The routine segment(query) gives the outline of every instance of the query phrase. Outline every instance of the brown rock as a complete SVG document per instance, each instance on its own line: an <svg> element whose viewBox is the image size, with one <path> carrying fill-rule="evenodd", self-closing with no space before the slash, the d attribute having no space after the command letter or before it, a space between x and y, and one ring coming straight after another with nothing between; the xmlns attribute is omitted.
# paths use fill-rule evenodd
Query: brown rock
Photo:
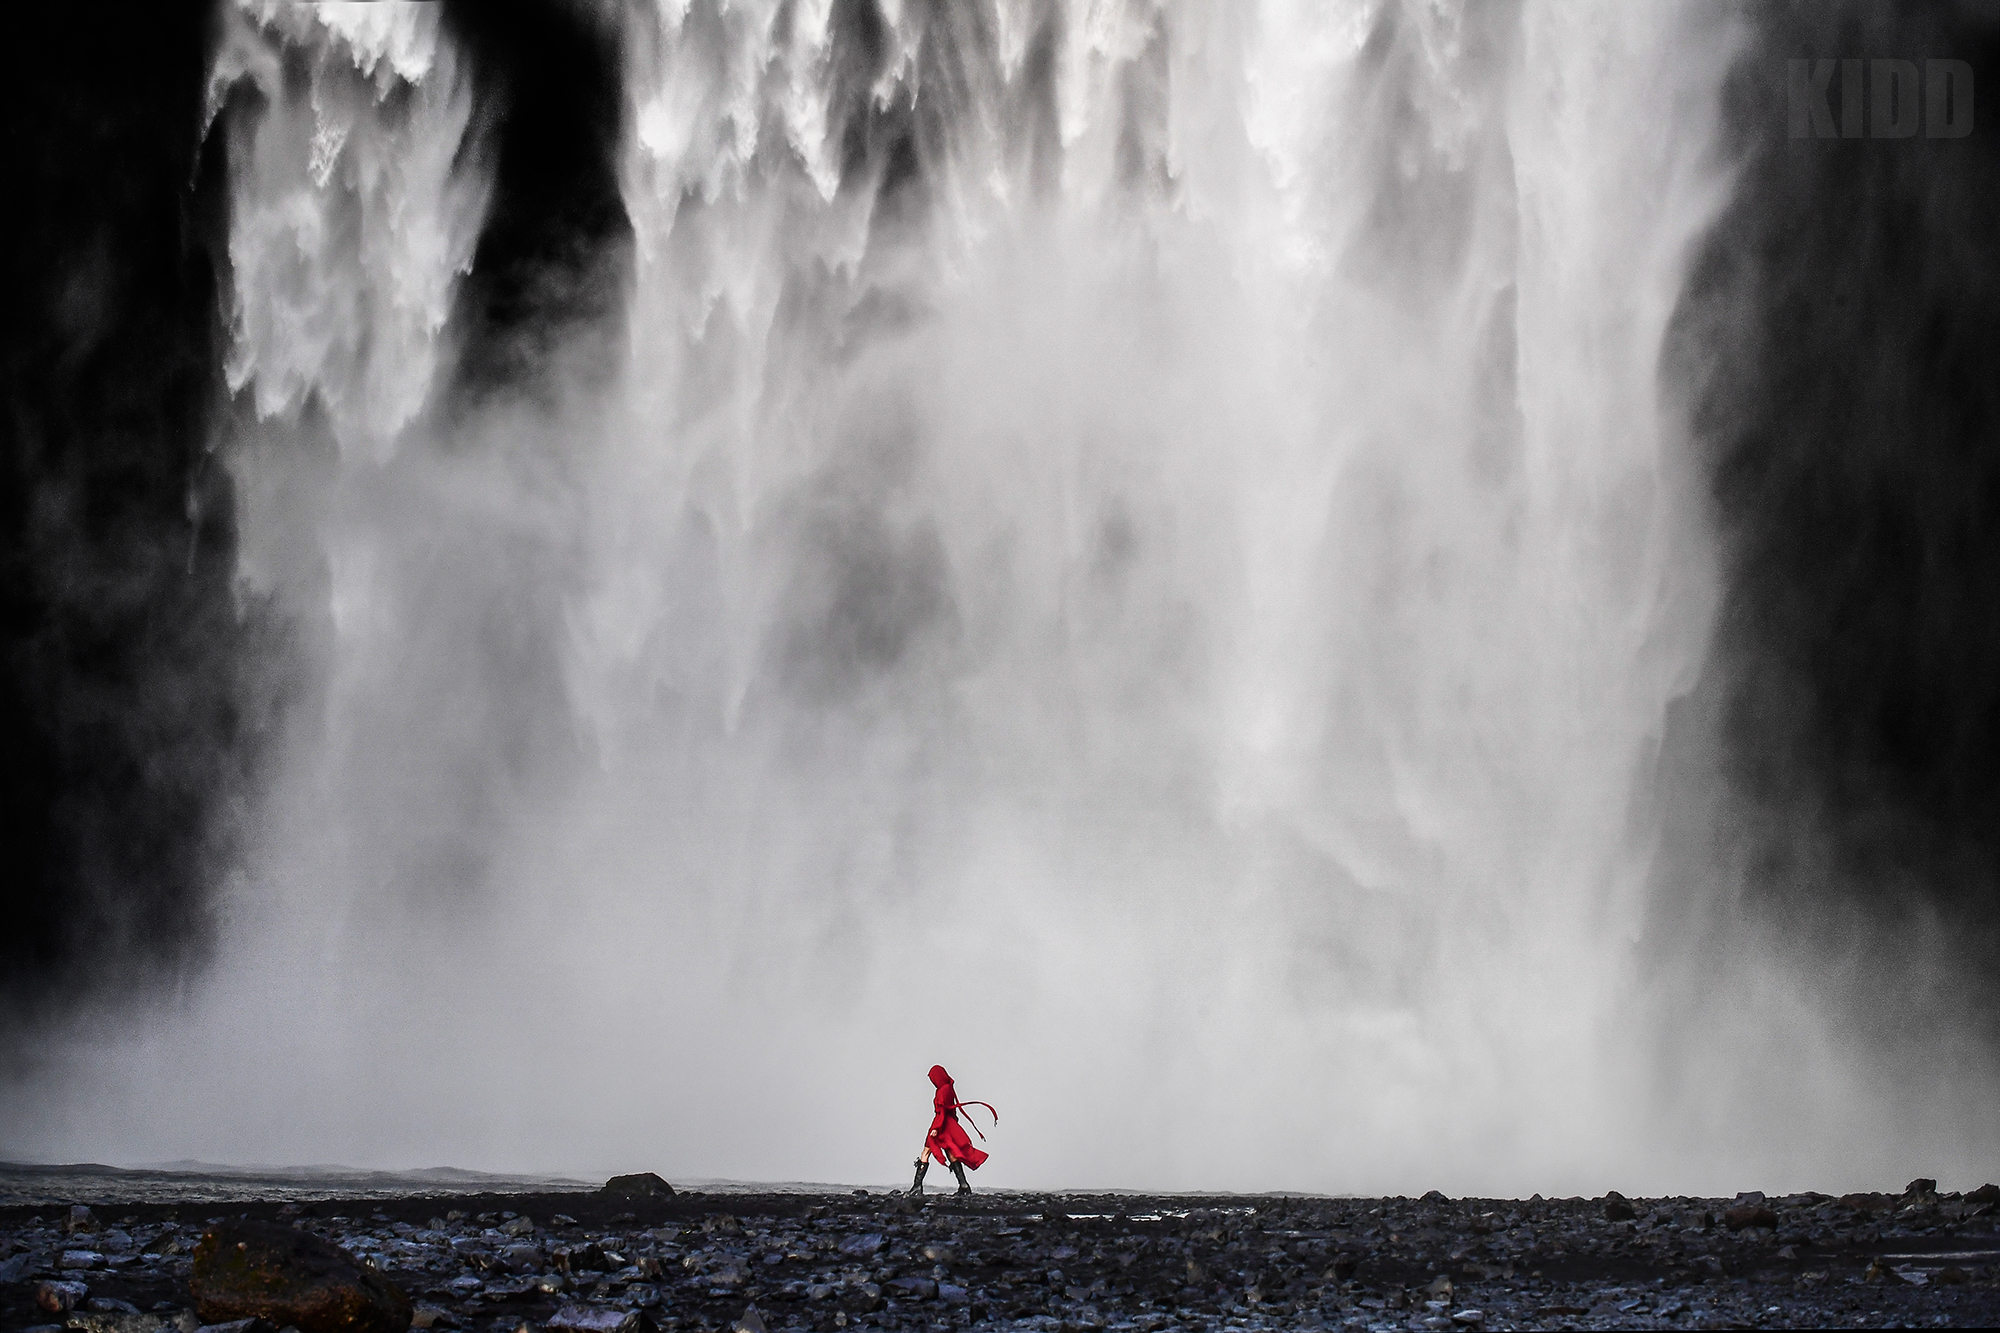
<svg viewBox="0 0 2000 1333"><path fill-rule="evenodd" d="M1614 1222L1634 1220L1637 1212L1624 1197L1615 1191L1610 1191L1603 1197L1603 1213L1606 1220Z"/></svg>
<svg viewBox="0 0 2000 1333"><path fill-rule="evenodd" d="M1979 1204L2000 1203L2000 1186L1989 1183L1966 1193L1963 1197L1968 1202Z"/></svg>
<svg viewBox="0 0 2000 1333"><path fill-rule="evenodd" d="M303 1333L404 1333L411 1327L413 1310L409 1298L378 1272L363 1265L340 1247L289 1226L253 1221L232 1221L209 1229L195 1247L190 1285L202 1321L209 1325L257 1316L280 1328L293 1325Z"/></svg>
<svg viewBox="0 0 2000 1333"><path fill-rule="evenodd" d="M1776 1228L1778 1218L1771 1209L1762 1205L1743 1205L1727 1209L1722 1215L1722 1223L1727 1230L1735 1232L1754 1227Z"/></svg>

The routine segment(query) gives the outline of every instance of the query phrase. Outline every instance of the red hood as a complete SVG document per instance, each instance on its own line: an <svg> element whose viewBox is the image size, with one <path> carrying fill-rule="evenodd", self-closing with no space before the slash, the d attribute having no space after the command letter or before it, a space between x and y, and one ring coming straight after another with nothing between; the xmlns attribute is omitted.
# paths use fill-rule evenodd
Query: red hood
<svg viewBox="0 0 2000 1333"><path fill-rule="evenodd" d="M933 1065L929 1071L930 1081L936 1086L941 1088L949 1085L953 1082L946 1070L940 1065Z"/></svg>

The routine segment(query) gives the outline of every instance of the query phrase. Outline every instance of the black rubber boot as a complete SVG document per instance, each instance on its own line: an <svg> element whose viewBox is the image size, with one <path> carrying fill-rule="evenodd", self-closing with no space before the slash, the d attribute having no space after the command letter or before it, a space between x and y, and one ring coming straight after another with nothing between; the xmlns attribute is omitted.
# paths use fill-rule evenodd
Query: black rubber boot
<svg viewBox="0 0 2000 1333"><path fill-rule="evenodd" d="M954 1160L950 1165L953 1173L957 1179L958 1185L957 1194L961 1196L970 1195L972 1190L964 1171L963 1165Z"/></svg>
<svg viewBox="0 0 2000 1333"><path fill-rule="evenodd" d="M923 1193L923 1184L928 1165L928 1158L918 1160L915 1164L915 1175L913 1183L909 1191L909 1197L920 1197Z"/></svg>

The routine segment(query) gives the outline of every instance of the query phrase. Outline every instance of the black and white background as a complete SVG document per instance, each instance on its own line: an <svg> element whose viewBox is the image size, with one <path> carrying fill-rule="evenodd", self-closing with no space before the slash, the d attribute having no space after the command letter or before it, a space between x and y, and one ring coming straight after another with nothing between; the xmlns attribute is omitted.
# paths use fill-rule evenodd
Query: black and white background
<svg viewBox="0 0 2000 1333"><path fill-rule="evenodd" d="M750 1178L864 1178L908 1159L905 1073L939 1059L1021 1125L993 1167L1027 1183L1352 1189L1844 1188L1990 1169L2000 1021L2000 204L1999 9L1988 3L1401 4L769 3L125 4L17 8L6 20L0 848L0 1155L41 1160L216 1160L587 1169L645 1154L668 1170ZM1963 60L1976 76L1969 136L1791 138L1790 60ZM422 42L365 70L311 11L424 9ZM1102 1139L1110 1096L1132 1143Z"/></svg>

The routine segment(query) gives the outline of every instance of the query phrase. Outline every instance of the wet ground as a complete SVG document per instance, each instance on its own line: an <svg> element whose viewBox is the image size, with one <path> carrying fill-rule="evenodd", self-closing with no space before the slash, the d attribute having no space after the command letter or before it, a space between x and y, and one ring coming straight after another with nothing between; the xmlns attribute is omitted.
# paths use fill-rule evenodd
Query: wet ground
<svg viewBox="0 0 2000 1333"><path fill-rule="evenodd" d="M196 1327L188 1291L189 1251L209 1220L238 1215L289 1221L329 1238L382 1269L417 1301L419 1327L506 1332L550 1326L670 1330L1004 1328L1027 1329L1408 1329L1978 1326L2000 1324L2000 1244L1991 1189L1968 1197L1919 1189L1898 1195L1586 1200L1361 1199L980 1193L964 1200L933 1193L920 1204L885 1192L683 1192L672 1198L627 1199L574 1190L364 1198L105 1201L73 1218L67 1202L0 1206L0 1328L61 1326L119 1333ZM35 1303L44 1282L81 1283L73 1312L52 1315Z"/></svg>

